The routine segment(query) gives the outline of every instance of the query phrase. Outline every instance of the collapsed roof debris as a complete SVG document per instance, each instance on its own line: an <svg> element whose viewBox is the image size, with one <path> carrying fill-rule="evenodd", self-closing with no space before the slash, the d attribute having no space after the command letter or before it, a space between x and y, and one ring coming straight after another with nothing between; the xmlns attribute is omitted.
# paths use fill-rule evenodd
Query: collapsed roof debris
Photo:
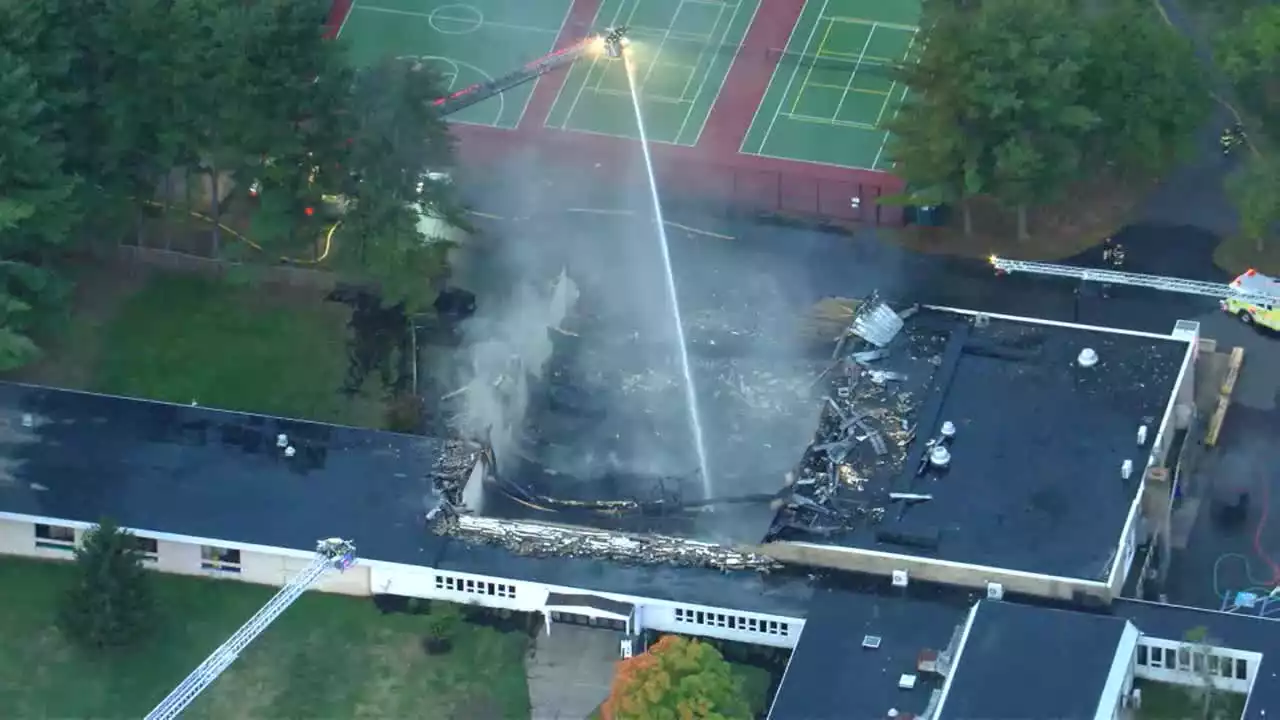
<svg viewBox="0 0 1280 720"><path fill-rule="evenodd" d="M739 570L766 571L779 568L780 564L763 555L735 550L729 547L653 534L639 535L480 517L457 512L451 504L444 503L428 515L432 530L438 534L455 536L467 540L500 546L519 555L542 557L588 557L629 564L654 565L658 564L712 568L726 571Z"/></svg>
<svg viewBox="0 0 1280 720"><path fill-rule="evenodd" d="M823 401L818 427L797 468L788 478L793 487L792 497L779 512L770 533L771 539L784 539L794 534L830 536L851 530L866 522L877 523L883 519L889 504L895 501L922 502L928 497L891 492L890 483L906 461L908 448L915 436L915 414L941 360L949 333L926 327L908 327L904 321L916 313L915 306L896 313L874 294L860 301L830 297L814 306L809 323L814 332L828 332L835 321L846 323L838 334L828 335L835 343L835 357L814 388Z"/></svg>

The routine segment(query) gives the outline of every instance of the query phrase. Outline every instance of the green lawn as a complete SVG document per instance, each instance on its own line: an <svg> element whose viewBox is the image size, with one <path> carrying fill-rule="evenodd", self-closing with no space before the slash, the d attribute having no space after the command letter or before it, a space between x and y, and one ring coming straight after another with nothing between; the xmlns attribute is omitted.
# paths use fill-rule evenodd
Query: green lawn
<svg viewBox="0 0 1280 720"><path fill-rule="evenodd" d="M381 615L368 600L310 593L299 599L182 717L236 720L306 718L429 719L528 718L530 713L523 664L528 638L463 624L450 654L430 657L420 648L427 616ZM5 599L0 617L0 707L5 718L134 719L141 717L272 595L273 589L232 582L156 575L162 616L156 618L154 636L127 654L96 657L71 648L53 625L56 604L74 572L70 565L0 558L0 584Z"/></svg>
<svg viewBox="0 0 1280 720"><path fill-rule="evenodd" d="M82 271L72 320L64 336L51 341L48 359L15 375L17 379L63 387L183 403L197 402L202 406L362 426L382 427L386 421L380 386L351 399L339 392L346 376L349 308L311 291L274 291L250 285L208 280L189 274L152 273L141 282L104 277L101 268Z"/></svg>

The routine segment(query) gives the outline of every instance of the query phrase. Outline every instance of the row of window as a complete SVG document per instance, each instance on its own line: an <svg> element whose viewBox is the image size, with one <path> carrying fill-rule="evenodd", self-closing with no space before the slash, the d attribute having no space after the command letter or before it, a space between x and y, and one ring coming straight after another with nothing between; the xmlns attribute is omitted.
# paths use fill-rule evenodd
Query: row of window
<svg viewBox="0 0 1280 720"><path fill-rule="evenodd" d="M754 617L722 613L706 612L689 608L676 607L674 611L675 622L682 623L725 628L763 634L783 636L789 635L789 624L785 622L759 619Z"/></svg>
<svg viewBox="0 0 1280 720"><path fill-rule="evenodd" d="M1151 668L1175 670L1200 674L1206 673L1225 678L1233 678L1244 681L1248 679L1248 661L1242 658L1235 658L1197 651L1187 647L1180 648L1147 646L1140 644L1137 649L1137 664Z"/></svg>
<svg viewBox="0 0 1280 720"><path fill-rule="evenodd" d="M35 528L35 545L41 548L73 551L77 542L76 532L74 528L53 525L37 524ZM201 546L201 566L204 569L238 574L241 570L241 555L239 550L207 546ZM133 536L137 549L144 554L144 559L151 561L158 561L158 542L152 538Z"/></svg>
<svg viewBox="0 0 1280 720"><path fill-rule="evenodd" d="M439 590L445 590L462 593L484 595L512 599L516 598L516 589L515 585L455 577L446 575L435 574L435 588Z"/></svg>

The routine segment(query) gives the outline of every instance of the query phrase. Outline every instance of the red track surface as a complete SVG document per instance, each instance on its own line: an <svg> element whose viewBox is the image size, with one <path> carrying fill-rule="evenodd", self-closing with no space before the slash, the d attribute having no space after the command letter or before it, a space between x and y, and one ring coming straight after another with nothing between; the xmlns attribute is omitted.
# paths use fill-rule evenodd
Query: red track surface
<svg viewBox="0 0 1280 720"><path fill-rule="evenodd" d="M661 184L687 194L762 210L877 223L894 223L901 217L896 208L875 208L876 197L901 191L901 181L890 174L743 154L738 150L771 77L773 65L764 61L771 51L784 48L806 0L761 0L761 6L744 40L696 147L655 144L652 152ZM549 164L610 164L631 158L636 141L548 128L543 125L556 96L566 81L567 73L562 71L538 79L525 114L516 130L461 124L453 126L463 157L473 164L495 164L514 153L527 157L532 152ZM555 48L565 47L589 33L601 0L574 0L567 20L558 37ZM328 23L329 36L335 36L351 7L352 0L334 0ZM851 198L861 198L861 208L852 208Z"/></svg>

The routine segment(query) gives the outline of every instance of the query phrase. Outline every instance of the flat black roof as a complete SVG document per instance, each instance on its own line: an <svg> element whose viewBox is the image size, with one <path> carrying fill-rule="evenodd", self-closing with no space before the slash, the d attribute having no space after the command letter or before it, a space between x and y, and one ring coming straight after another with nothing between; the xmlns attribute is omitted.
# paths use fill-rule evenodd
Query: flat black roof
<svg viewBox="0 0 1280 720"><path fill-rule="evenodd" d="M817 589L807 611L805 629L792 655L768 716L773 720L845 720L851 718L884 718L892 708L903 714L924 715L934 691L941 688L942 677L918 670L922 653L944 652L966 621L976 595L917 583L904 590L893 588L885 578L846 577L840 587ZM915 685L909 689L898 687L902 675L915 675Z"/></svg>
<svg viewBox="0 0 1280 720"><path fill-rule="evenodd" d="M776 537L930 557L980 565L1077 578L1100 579L1106 575L1135 495L1155 432L1169 402L1188 345L1178 340L988 318L981 326L965 315L925 310L909 320L884 357L857 368L847 399L837 398L803 463L817 477L816 492L835 491L825 505L838 513L814 514L804 507L783 510L780 519L787 524ZM834 428L848 425L856 416L864 416L840 451L853 444L843 462L836 465L839 482L831 484L826 468L832 457L819 447L831 441ZM949 421L957 432L948 443L950 462L944 470L928 465L928 451ZM1092 368L1079 368L1076 357L1089 347L1101 358ZM903 381L871 382L876 371L905 375ZM890 492L930 496L923 502L892 500ZM1147 448L1136 446L1136 432L1141 424L1149 425ZM1121 479L1121 464L1132 459L1134 472L1128 481ZM874 447L869 430L879 435L884 447Z"/></svg>
<svg viewBox="0 0 1280 720"><path fill-rule="evenodd" d="M1123 618L986 600L979 603L938 717L950 720L1093 720L1127 621Z"/></svg>
<svg viewBox="0 0 1280 720"><path fill-rule="evenodd" d="M359 557L578 588L800 617L810 592L806 578L666 565L628 566L586 557L535 558L431 533L424 514L436 504L431 474L465 467L457 445L438 439L0 382L0 512L92 523L107 517L138 530L301 550L311 549L318 538L338 536L355 540ZM297 453L289 459L275 445L278 433L286 434ZM32 428L23 427L26 414L31 416Z"/></svg>

